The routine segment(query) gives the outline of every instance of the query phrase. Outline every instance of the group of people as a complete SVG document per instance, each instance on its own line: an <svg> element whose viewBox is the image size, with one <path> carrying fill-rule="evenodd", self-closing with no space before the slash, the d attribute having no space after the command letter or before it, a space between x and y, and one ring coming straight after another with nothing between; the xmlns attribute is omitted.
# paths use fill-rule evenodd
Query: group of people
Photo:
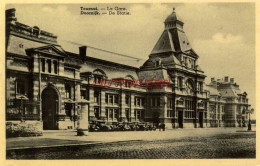
<svg viewBox="0 0 260 166"><path fill-rule="evenodd" d="M165 124L163 123L159 123L158 126L160 132L162 130L165 131Z"/></svg>

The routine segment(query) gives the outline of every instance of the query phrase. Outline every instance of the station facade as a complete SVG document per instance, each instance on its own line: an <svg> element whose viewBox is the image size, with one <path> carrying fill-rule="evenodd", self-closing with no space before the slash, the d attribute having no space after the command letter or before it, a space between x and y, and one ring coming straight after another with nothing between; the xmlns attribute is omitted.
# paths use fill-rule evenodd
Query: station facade
<svg viewBox="0 0 260 166"><path fill-rule="evenodd" d="M76 129L79 121L82 117L80 103L85 102L87 111L88 121L137 122L165 123L167 128L228 127L245 126L248 119L247 112L250 108L246 92L242 92L232 78L216 79L212 78L210 84L205 84L206 75L198 64L199 57L190 44L183 28L184 22L173 12L165 19L165 29L146 61L141 59L123 55L88 46L80 45L71 42L57 41L57 36L35 26L33 27L18 22L15 16L15 9L8 9L6 13L6 124L12 124L26 123L31 127L43 130ZM146 86L142 86L144 82L149 82L149 80L167 80L167 86ZM139 83L133 85L138 79Z"/></svg>

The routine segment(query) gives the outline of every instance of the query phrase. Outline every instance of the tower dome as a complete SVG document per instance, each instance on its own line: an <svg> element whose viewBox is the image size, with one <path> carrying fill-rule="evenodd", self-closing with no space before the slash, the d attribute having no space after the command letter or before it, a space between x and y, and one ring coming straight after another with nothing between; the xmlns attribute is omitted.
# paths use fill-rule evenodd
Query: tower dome
<svg viewBox="0 0 260 166"><path fill-rule="evenodd" d="M164 22L165 26L165 28L177 27L176 26L179 25L178 27L181 28L182 28L183 24L184 24L181 18L178 16L177 15L175 11L175 8L173 8L173 12L166 18Z"/></svg>

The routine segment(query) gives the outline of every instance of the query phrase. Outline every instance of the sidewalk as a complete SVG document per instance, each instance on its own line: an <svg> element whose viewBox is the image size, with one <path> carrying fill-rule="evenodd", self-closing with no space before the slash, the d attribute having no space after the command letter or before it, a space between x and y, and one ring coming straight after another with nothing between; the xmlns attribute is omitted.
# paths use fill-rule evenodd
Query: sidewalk
<svg viewBox="0 0 260 166"><path fill-rule="evenodd" d="M187 137L205 137L217 135L222 134L226 134L242 132L246 132L248 128L199 128L195 129L173 129L164 131L136 131L114 132L89 132L88 136L76 136L76 130L64 130L48 131L44 131L43 136L35 137L26 137L10 138L6 139L6 146L7 150L23 149L34 148L55 147L70 146L78 146L99 144L117 142L140 141L153 141L160 140L177 139ZM255 128L252 128L253 132L254 132Z"/></svg>

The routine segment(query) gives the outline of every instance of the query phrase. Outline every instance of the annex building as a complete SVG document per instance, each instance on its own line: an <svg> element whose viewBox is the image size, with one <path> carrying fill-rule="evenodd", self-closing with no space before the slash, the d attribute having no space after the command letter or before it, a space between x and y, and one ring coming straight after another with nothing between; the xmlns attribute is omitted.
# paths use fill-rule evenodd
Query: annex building
<svg viewBox="0 0 260 166"><path fill-rule="evenodd" d="M15 14L15 9L8 9L6 14L6 126L18 126L22 123L36 130L77 129L80 119L87 119L85 123L98 120L102 121L125 122L142 122L165 123L167 128L181 128L230 127L243 126L247 124L248 116L247 112L250 106L246 92L241 91L233 78L216 79L212 78L210 84L205 84L205 74L198 64L199 55L194 51L184 31L184 24L174 11L164 20L165 28L146 61L136 58L115 53L92 47L79 45L67 42L58 43L55 35L43 30L36 26L31 27L17 21ZM169 80L167 86L141 86L142 82L137 86L131 86L132 81L141 80L145 81L150 79L161 80ZM125 80L123 84L113 82L108 86L97 86L105 80L108 82L112 80ZM84 106L84 113L81 112Z"/></svg>

